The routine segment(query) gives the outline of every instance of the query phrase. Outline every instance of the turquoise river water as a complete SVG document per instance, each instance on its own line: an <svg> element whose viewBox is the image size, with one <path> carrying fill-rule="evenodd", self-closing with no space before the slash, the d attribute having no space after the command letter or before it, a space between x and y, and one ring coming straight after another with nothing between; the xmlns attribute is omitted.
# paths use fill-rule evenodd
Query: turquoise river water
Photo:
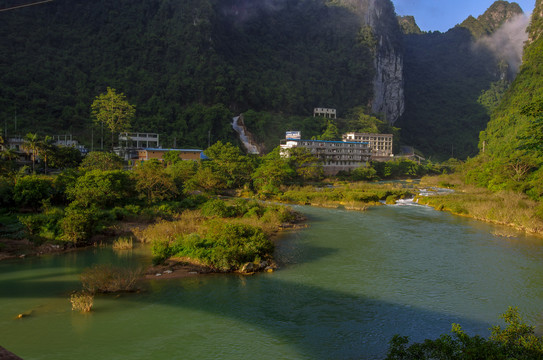
<svg viewBox="0 0 543 360"><path fill-rule="evenodd" d="M97 263L146 264L150 263L148 249L140 248L129 253L100 248L69 254L5 261L0 263L0 345L25 359L238 359L243 358L272 359L372 359L385 357L388 340L397 333L419 340L448 332L453 322L461 324L470 334L489 335L489 326L500 323L499 315L511 305L519 307L525 319L540 328L543 323L543 240L518 234L506 237L497 235L506 229L437 211L421 206L384 206L361 212L303 207L295 207L308 217L308 228L288 233L278 238L276 256L281 266L279 271L246 277L237 275L214 275L180 279L150 281L141 293L96 297L93 312L86 314L71 311L69 296L71 291L80 289L79 274L84 268ZM17 320L17 314L28 312L30 316Z"/></svg>

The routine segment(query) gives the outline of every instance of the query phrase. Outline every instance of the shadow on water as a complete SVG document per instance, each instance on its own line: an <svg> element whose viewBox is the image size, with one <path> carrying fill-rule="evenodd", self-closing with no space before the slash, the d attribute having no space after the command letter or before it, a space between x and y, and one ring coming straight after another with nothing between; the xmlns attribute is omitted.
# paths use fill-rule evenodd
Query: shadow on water
<svg viewBox="0 0 543 360"><path fill-rule="evenodd" d="M164 307L169 316L165 317L151 315L144 320L117 314L107 307L112 304L98 303L90 317L81 321L96 321L101 314L110 312L108 319L124 329L135 327L145 329L145 342L162 344L163 349L138 347L124 348L122 355L113 348L108 352L114 358L156 358L162 355L180 359L189 346L185 342L184 333L175 334L176 323L195 320L179 318L179 310L209 314L220 319L229 319L238 326L265 333L275 344L263 344L263 348L253 355L263 358L321 359L371 359L384 357L388 342L395 333L410 335L414 341L435 336L450 330L451 323L456 322L473 331L486 332L488 324L448 314L371 298L358 293L305 284L302 278L298 281L281 279L279 272L271 274L258 274L254 276L224 275L214 275L180 279L153 280L146 283L147 290L139 294L125 294L119 299L136 313L144 310L148 305ZM37 297L66 297L66 291L80 289L78 281L73 279L74 270L63 272L51 272L34 276L22 276L16 279L0 278L1 298L18 299ZM212 358L231 351L231 347L242 346L234 340L210 342L204 339L197 345L203 348L197 358ZM306 250L307 254L302 257L304 262L312 262L334 253L334 249L309 246ZM66 344L64 348L54 350L61 351L65 358L69 358L71 352L77 355L76 345ZM295 349L296 355L282 357L281 353L275 353L275 347ZM206 327L203 335L213 334L213 329ZM162 328L171 328L174 333L163 334ZM85 358L96 358L92 348ZM247 332L245 340L251 343L252 334ZM132 339L119 338L118 342L137 341ZM234 357L249 355L241 350ZM101 299L117 301L113 295ZM111 333L111 337L122 337L121 333ZM42 349L35 353L48 353L49 349ZM49 271L55 269L48 264L44 270ZM0 344L15 351L11 344ZM59 356L50 351L51 357L38 358L53 358ZM93 342L93 335L88 335L88 340ZM73 314L77 317L85 315Z"/></svg>
<svg viewBox="0 0 543 360"><path fill-rule="evenodd" d="M468 330L486 333L491 324L447 314L388 302L350 293L278 280L269 275L261 275L250 278L238 278L234 276L228 276L208 284L207 279L193 280L178 283L179 287L166 286L150 295L141 297L146 301L163 304L174 307L183 307L231 318L259 328L286 343L297 348L301 358L314 359L356 359L363 358L372 359L384 357L390 338L395 334L410 335L413 340L418 341L428 338L434 338L450 330L452 323L459 323ZM193 288L193 281L197 282L199 289L187 291L185 287Z"/></svg>

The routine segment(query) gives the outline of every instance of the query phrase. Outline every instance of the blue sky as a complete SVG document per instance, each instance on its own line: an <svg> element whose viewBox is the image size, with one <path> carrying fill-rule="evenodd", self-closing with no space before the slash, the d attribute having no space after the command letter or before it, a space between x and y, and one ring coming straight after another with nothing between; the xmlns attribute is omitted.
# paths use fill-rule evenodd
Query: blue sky
<svg viewBox="0 0 543 360"><path fill-rule="evenodd" d="M444 32L465 20L470 15L477 17L485 12L494 2L494 0L392 0L395 6L397 15L413 15L421 30L426 31L439 31ZM521 0L516 1L527 14L531 13L534 7L536 0Z"/></svg>

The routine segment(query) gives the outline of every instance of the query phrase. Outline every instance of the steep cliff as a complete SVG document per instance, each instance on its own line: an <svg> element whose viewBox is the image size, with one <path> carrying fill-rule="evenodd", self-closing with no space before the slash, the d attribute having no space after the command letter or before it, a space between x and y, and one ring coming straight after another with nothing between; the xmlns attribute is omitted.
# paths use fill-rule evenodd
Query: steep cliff
<svg viewBox="0 0 543 360"><path fill-rule="evenodd" d="M367 17L369 25L374 29L378 44L375 61L376 75L374 81L374 96L372 104L372 112L384 114L387 121L392 125L403 114L405 109L404 88L404 80L403 76L404 68L403 50L401 44L401 32L397 21L392 3L388 1L370 0L370 10Z"/></svg>
<svg viewBox="0 0 543 360"><path fill-rule="evenodd" d="M373 97L370 103L372 112L382 114L386 119L388 123L393 124L403 113L405 109L404 88L404 76L403 53L401 31L397 21L393 3L389 0L329 0L329 4L342 6L357 14L362 20L364 25L370 27L373 43L375 76L373 80Z"/></svg>

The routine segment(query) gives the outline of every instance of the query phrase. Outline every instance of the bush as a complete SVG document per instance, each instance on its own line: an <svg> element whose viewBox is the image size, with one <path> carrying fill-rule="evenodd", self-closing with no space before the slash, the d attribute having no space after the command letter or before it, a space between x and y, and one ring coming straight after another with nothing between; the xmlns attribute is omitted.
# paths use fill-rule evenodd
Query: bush
<svg viewBox="0 0 543 360"><path fill-rule="evenodd" d="M473 336L467 335L458 324L453 324L451 334L443 334L436 340L427 339L420 343L415 343L408 346L409 341L408 337L396 335L392 338L386 360L419 360L442 359L460 360L467 359L508 359L527 360L543 358L543 338L534 336L534 327L523 324L516 308L511 308L502 316L508 325L503 331L499 326L493 327L490 339L486 339L477 335Z"/></svg>
<svg viewBox="0 0 543 360"><path fill-rule="evenodd" d="M43 214L32 214L34 215L20 216L18 218L22 225L23 224L27 233L32 236L32 235L36 235L41 231L41 227L45 224L46 218Z"/></svg>
<svg viewBox="0 0 543 360"><path fill-rule="evenodd" d="M86 209L82 209L74 207L68 207L66 210L66 215L60 222L60 226L62 231L61 240L71 242L76 245L79 243L87 241L94 233L98 222L99 210L95 208Z"/></svg>
<svg viewBox="0 0 543 360"><path fill-rule="evenodd" d="M234 211L223 201L219 199L213 199L208 201L202 206L201 210L203 215L207 217L219 217L223 218L230 217L234 215Z"/></svg>
<svg viewBox="0 0 543 360"><path fill-rule="evenodd" d="M64 211L59 208L51 208L40 214L34 214L23 216L19 216L18 218L21 224L23 224L28 235L33 236L39 236L51 240L55 240L62 232L61 228L59 224L64 215Z"/></svg>
<svg viewBox="0 0 543 360"><path fill-rule="evenodd" d="M18 206L26 208L31 208L35 210L41 207L44 200L50 199L53 193L52 179L47 177L34 175L29 175L18 179L14 187L13 194L13 199Z"/></svg>
<svg viewBox="0 0 543 360"><path fill-rule="evenodd" d="M94 295L83 291L84 292L77 292L71 295L70 300L72 307L72 311L90 312L93 305Z"/></svg>
<svg viewBox="0 0 543 360"><path fill-rule="evenodd" d="M13 181L9 178L5 177L0 177L0 207L5 208L6 208L13 205L13 197L14 185Z"/></svg>
<svg viewBox="0 0 543 360"><path fill-rule="evenodd" d="M123 292L136 290L136 285L137 281L141 275L141 269L137 269L123 268L105 264L103 265L96 265L83 271L81 278L83 288L91 294L98 293Z"/></svg>
<svg viewBox="0 0 543 360"><path fill-rule="evenodd" d="M357 181L369 181L378 180L377 172L373 167L367 166L362 166L352 170L351 175L352 180Z"/></svg>
<svg viewBox="0 0 543 360"><path fill-rule="evenodd" d="M247 224L215 222L208 224L207 234L198 234L194 233L178 237L173 241L157 241L153 243L152 250L154 262L158 263L172 256L186 257L203 263L221 271L228 271L240 269L242 265L270 255L273 251L274 245L265 235L261 228Z"/></svg>
<svg viewBox="0 0 543 360"><path fill-rule="evenodd" d="M134 193L133 188L133 183L128 172L118 170L114 171L106 171L94 170L86 173L82 176L78 178L75 184L66 190L69 199L73 201L73 205L81 207L86 207L94 205L101 208L112 207L127 202L132 198Z"/></svg>
<svg viewBox="0 0 543 360"><path fill-rule="evenodd" d="M124 161L120 157L113 153L94 151L95 152L90 152L85 156L80 165L79 169L83 171L101 170L102 171L118 170L122 170Z"/></svg>

